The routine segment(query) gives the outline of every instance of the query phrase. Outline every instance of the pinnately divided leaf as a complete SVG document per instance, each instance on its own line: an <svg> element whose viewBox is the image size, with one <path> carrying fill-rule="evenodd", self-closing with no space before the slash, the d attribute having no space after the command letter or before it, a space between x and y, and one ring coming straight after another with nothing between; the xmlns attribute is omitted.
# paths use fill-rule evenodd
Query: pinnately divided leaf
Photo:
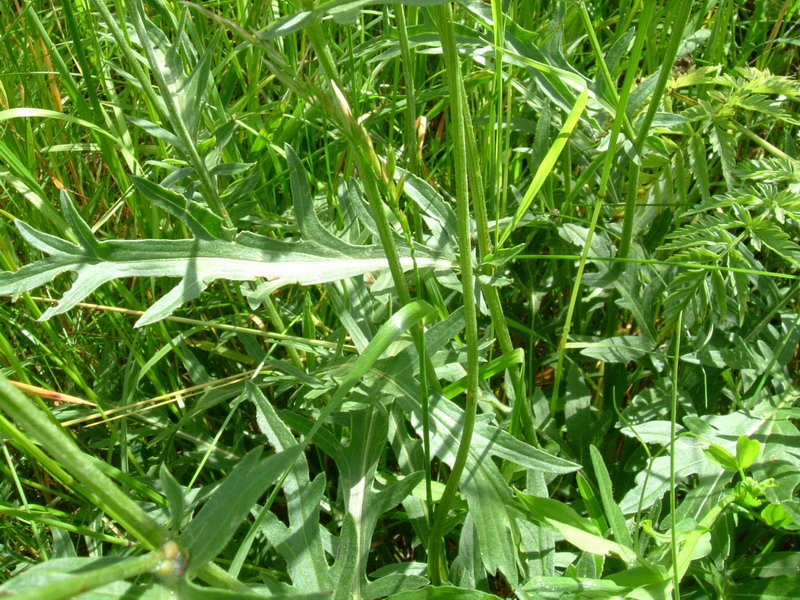
<svg viewBox="0 0 800 600"><path fill-rule="evenodd" d="M196 298L215 280L251 281L261 278L267 280L268 293L288 284L314 285L388 269L388 262L380 246L353 246L329 234L318 239L295 241L276 240L250 232L241 232L230 241L216 237L224 232L207 218L201 223L198 210L178 210L174 192L139 182L149 197L159 196L159 205L188 223L195 236L191 239L167 240L120 240L98 241L67 195L61 194L62 210L79 244L38 230L18 219L16 224L21 236L29 243L49 256L13 272L0 272L0 293L17 296L51 281L60 274L70 271L77 274L77 278L58 304L44 312L42 320L68 311L102 285L115 279L131 277L174 277L182 280L148 309L136 323L137 327L153 323L168 316L183 304ZM450 269L453 261L417 247L413 259L408 248L399 247L402 268L409 270L415 265L420 268ZM310 195L295 191L295 202L303 205L310 200ZM295 206L298 219L308 214L307 206ZM289 163L293 170L301 168L298 163Z"/></svg>

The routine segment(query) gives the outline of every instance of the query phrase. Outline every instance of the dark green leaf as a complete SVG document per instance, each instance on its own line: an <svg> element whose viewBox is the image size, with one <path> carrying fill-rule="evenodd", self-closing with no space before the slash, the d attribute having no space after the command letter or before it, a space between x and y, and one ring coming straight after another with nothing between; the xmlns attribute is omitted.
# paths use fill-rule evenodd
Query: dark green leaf
<svg viewBox="0 0 800 600"><path fill-rule="evenodd" d="M731 600L757 599L762 600L794 600L800 596L800 575L796 575L789 576L780 576L768 579L758 580L751 580L732 585L726 590L725 597Z"/></svg>

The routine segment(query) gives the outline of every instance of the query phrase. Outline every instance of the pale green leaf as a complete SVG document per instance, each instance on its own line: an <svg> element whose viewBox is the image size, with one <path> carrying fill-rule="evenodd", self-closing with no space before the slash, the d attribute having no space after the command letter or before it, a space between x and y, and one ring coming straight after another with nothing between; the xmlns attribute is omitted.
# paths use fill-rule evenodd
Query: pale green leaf
<svg viewBox="0 0 800 600"><path fill-rule="evenodd" d="M548 524L558 530L568 542L580 549L594 554L603 555L613 554L629 563L636 559L636 555L632 550L612 541L602 537L599 530L591 520L582 517L569 506L559 501L548 498L540 498L517 492L517 496L528 510L528 516L534 520Z"/></svg>
<svg viewBox="0 0 800 600"><path fill-rule="evenodd" d="M186 240L115 240L100 242L96 240L68 197L64 195L62 199L65 215L78 236L80 245L75 246L64 240L39 231L19 221L18 228L27 241L50 256L12 272L0 273L0 292L15 296L38 287L66 271L74 271L78 276L71 289L63 295L61 301L43 313L42 320L68 311L103 284L114 279L133 277L170 277L183 279L176 287L148 310L137 322L137 326L153 323L170 315L176 308L198 296L207 285L216 280L252 281L259 278L268 279L273 289L294 283L305 285L317 284L388 269L388 262L381 248L374 246L352 246L331 236L326 239L332 243L327 245L312 241L285 242L246 232L240 234L232 241L198 238ZM419 246L416 250L417 267L451 268L451 260L433 257ZM415 263L407 249L401 252L400 262L403 269L411 269Z"/></svg>
<svg viewBox="0 0 800 600"><path fill-rule="evenodd" d="M325 478L322 474L312 483L309 476L309 470L305 458L301 457L292 465L283 482L289 516L289 526L285 527L275 518L271 525L269 538L286 560L289 574L297 591L310 592L330 589L329 568L325 558L320 533L320 506L325 486ZM260 428L277 452L282 452L296 445L297 441L259 388L248 381L246 388L247 393L258 409L257 421Z"/></svg>
<svg viewBox="0 0 800 600"><path fill-rule="evenodd" d="M221 552L249 512L253 505L269 486L275 483L285 469L296 461L300 454L300 447L294 447L260 461L261 450L257 449L248 453L222 482L211 498L192 521L179 538L179 543L189 551L189 571L195 572Z"/></svg>
<svg viewBox="0 0 800 600"><path fill-rule="evenodd" d="M524 584L519 591L519 597L523 600L534 600L587 597L608 598L622 597L630 588L619 585L611 581L600 579L564 577L546 577L536 576Z"/></svg>
<svg viewBox="0 0 800 600"><path fill-rule="evenodd" d="M736 462L741 469L748 469L759 455L761 449L761 445L758 440L752 440L746 435L740 435L737 442Z"/></svg>
<svg viewBox="0 0 800 600"><path fill-rule="evenodd" d="M626 363L637 360L649 352L653 350L653 342L641 336L619 336L606 338L597 342L569 342L566 347L580 349L583 355L610 363Z"/></svg>
<svg viewBox="0 0 800 600"><path fill-rule="evenodd" d="M707 457L714 462L719 465L727 471L736 472L738 471L738 464L736 459L730 451L716 444L713 444L705 450Z"/></svg>
<svg viewBox="0 0 800 600"><path fill-rule="evenodd" d="M633 548L633 543L632 538L623 514L614 498L611 479L609 475L607 467L600 452L593 444L589 446L592 463L595 473L605 514L615 539L619 544L627 548Z"/></svg>

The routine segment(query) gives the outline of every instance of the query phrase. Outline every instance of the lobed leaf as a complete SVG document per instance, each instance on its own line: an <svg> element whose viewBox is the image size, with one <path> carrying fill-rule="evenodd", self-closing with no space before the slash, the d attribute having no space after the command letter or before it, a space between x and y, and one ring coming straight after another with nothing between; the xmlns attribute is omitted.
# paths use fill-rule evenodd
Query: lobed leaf
<svg viewBox="0 0 800 600"><path fill-rule="evenodd" d="M284 470L296 461L301 452L299 447L294 447L260 461L261 450L257 449L248 453L225 479L208 502L193 520L179 538L179 543L189 551L189 571L194 573L220 553L246 517L254 504L269 486L276 482Z"/></svg>
<svg viewBox="0 0 800 600"><path fill-rule="evenodd" d="M267 278L269 291L294 283L308 285L324 283L388 269L388 262L379 246L352 246L329 234L324 236L310 224L303 226L324 240L280 241L244 231L231 241L216 238L225 234L214 216L198 205L179 206L180 196L168 190L138 181L141 188L160 205L187 222L197 237L181 240L124 240L98 241L67 195L62 193L62 209L78 239L78 245L40 231L21 221L16 221L20 234L35 247L50 255L15 272L0 272L0 294L10 294L15 297L51 281L60 274L69 271L78 274L71 289L63 295L59 303L44 312L41 321L68 311L105 283L115 279L131 277L162 277L181 278L180 283L148 309L136 323L138 327L159 321L187 302L197 298L208 285L217 280L248 281ZM452 261L417 247L413 259L409 248L400 248L402 268L409 270L415 267L452 268ZM303 206L309 201L301 197L297 203L300 216L309 214Z"/></svg>

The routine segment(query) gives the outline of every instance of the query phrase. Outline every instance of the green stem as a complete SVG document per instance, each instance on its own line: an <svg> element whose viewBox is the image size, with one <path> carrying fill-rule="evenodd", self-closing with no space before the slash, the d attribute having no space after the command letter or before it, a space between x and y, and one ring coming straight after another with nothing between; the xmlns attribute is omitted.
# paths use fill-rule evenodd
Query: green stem
<svg viewBox="0 0 800 600"><path fill-rule="evenodd" d="M598 40L589 14L584 1L579 2L580 15L588 36L605 85L611 100L617 104L616 113L614 124L620 132L617 123L624 127L626 135L633 143L636 136L632 125L629 120L625 111L627 100L623 103L621 97L617 96L616 87L606 63L604 54ZM655 2L647 2L648 16L642 19L645 24L649 22ZM634 63L633 58L629 64L638 65L638 57ZM613 147L609 147L608 153L613 154ZM631 57L637 54L635 49ZM614 133L611 138L614 140Z"/></svg>
<svg viewBox="0 0 800 600"><path fill-rule="evenodd" d="M267 314L274 328L282 332L287 331L279 311L270 297L266 297L265 300L264 305L267 311ZM304 364L296 348L290 346L285 347L293 365L299 369L304 371Z"/></svg>
<svg viewBox="0 0 800 600"><path fill-rule="evenodd" d="M326 39L319 22L315 19L306 30L314 50L318 57L326 77L335 94L341 121L347 129L360 177L375 220L381 242L388 261L390 270L401 304L405 305L411 302L411 298L399 258L392 230L381 195L378 180L383 170L367 133L353 118L342 94L335 65L326 44Z"/></svg>
<svg viewBox="0 0 800 600"><path fill-rule="evenodd" d="M581 280L590 251L591 243L603 203L602 197L597 196L589 228L572 289L564 326L558 348L558 358L554 376L554 382L550 405L550 415L555 415L558 408L559 389L563 374L563 366L566 353L566 344L569 337L572 319L580 292Z"/></svg>
<svg viewBox="0 0 800 600"><path fill-rule="evenodd" d="M503 151L504 130L502 126L503 122L504 104L503 60L504 54L502 50L505 46L505 20L506 16L503 11L502 0L491 0L492 18L492 27L494 50L494 71L492 83L492 95L489 114L490 148L491 159L489 175L492 186L492 197L494 201L494 210L495 218L499 219L500 198L502 191L500 184L508 170L507 166L502 159Z"/></svg>
<svg viewBox="0 0 800 600"><path fill-rule="evenodd" d="M675 444L677 433L676 427L678 404L678 374L680 359L680 343L683 315L681 311L678 318L674 348L672 376L671 411L671 421L670 438L671 442L670 461L670 492L669 496L671 519L671 550L673 565L678 565L677 511L676 484L675 470L676 466L676 448ZM679 588L680 584L680 577L677 569L673 567L673 590L676 600L680 600Z"/></svg>
<svg viewBox="0 0 800 600"><path fill-rule="evenodd" d="M404 6L399 3L396 8L398 39L400 44L405 90L406 105L404 115L405 141L404 145L406 158L411 172L418 174L419 167L417 157L416 126L416 111L414 59L410 50Z"/></svg>
<svg viewBox="0 0 800 600"><path fill-rule="evenodd" d="M616 115L613 124L608 148L606 152L600 188L598 194L605 198L607 185L613 163L618 136L623 123L628 123L627 114L627 105L641 55L647 35L648 26L651 21L656 2L646 2L640 18L640 25L637 31L631 55L628 61L623 85L617 100ZM635 136L632 131L627 133L629 138L634 142ZM586 12L586 8L581 1L582 12ZM607 85L613 85L609 76ZM590 21L586 27L591 28ZM633 185L631 189L637 189ZM601 64L605 66L604 60Z"/></svg>
<svg viewBox="0 0 800 600"><path fill-rule="evenodd" d="M636 153L641 155L647 136L663 95L667 83L672 73L672 69L682 38L683 32L688 22L693 2L689 0L683 0L676 3L678 7L678 14L673 21L669 44L662 61L658 79L646 114L641 123L635 145ZM619 256L624 258L629 255L632 239L635 212L639 178L639 166L632 162L630 171L624 216L623 227ZM642 20L639 28L645 28L648 24ZM645 8L656 3L645 2Z"/></svg>
<svg viewBox="0 0 800 600"><path fill-rule="evenodd" d="M92 501L116 520L148 549L152 549L163 543L167 536L167 531L154 520L132 499L98 468L90 458L86 456L66 432L32 403L0 374L0 408L46 449L51 456L58 456L59 460L76 480L93 496Z"/></svg>
<svg viewBox="0 0 800 600"><path fill-rule="evenodd" d="M735 267L698 263L684 262L665 260L593 256L589 256L586 260L631 264L661 265L692 269L759 275L781 279L800 280L800 275L794 274ZM580 260L581 256L577 255L535 254L519 254L514 257L518 260L566 260L571 261Z"/></svg>
<svg viewBox="0 0 800 600"><path fill-rule="evenodd" d="M800 166L800 161L790 156L778 148L745 127L735 121L731 120L730 123L735 129L749 139L757 144L777 158L788 161L794 166Z"/></svg>
<svg viewBox="0 0 800 600"><path fill-rule="evenodd" d="M451 125L455 133L454 148L456 183L456 203L458 223L458 239L464 308L467 355L467 386L464 422L458 450L430 531L428 575L434 585L442 584L444 567L441 562L443 546L444 525L467 461L476 417L479 379L478 368L478 339L476 301L474 283L470 229L470 213L467 168L467 147L463 90L458 53L456 48L451 5L444 5L435 7L433 13L441 39L446 68L448 89L451 100Z"/></svg>
<svg viewBox="0 0 800 600"><path fill-rule="evenodd" d="M481 163L466 97L463 80L459 78L462 92L461 97L463 102L462 111L466 131L469 191L473 199L474 217L476 225L478 259L479 265L491 251L490 241L491 233L488 221L488 211L486 205ZM509 354L514 350L498 289L488 284L480 284L481 290L488 307L493 328L502 354ZM521 424L524 418L530 435L530 441L535 441L534 433L535 429L527 407L524 380L517 366L508 369L515 394L515 402L513 406L509 432L517 438L523 433ZM508 466L504 472L509 475Z"/></svg>
<svg viewBox="0 0 800 600"><path fill-rule="evenodd" d="M318 19L314 19L306 30L313 48L320 60L322 68L335 96L336 111L354 154L354 158L388 263L401 306L409 305L412 300L400 261L395 242L395 235L387 216L387 209L381 195L381 183L385 189L389 185L382 164L375 151L368 133L353 117L338 83L339 79L334 61L330 54L324 33ZM435 369L425 347L423 325L419 323L413 325L411 329L412 337L418 354L424 358L427 367L421 375L426 377L432 389L441 394L441 385L437 379Z"/></svg>
<svg viewBox="0 0 800 600"><path fill-rule="evenodd" d="M150 83L150 79L145 73L138 58L131 48L127 37L114 18L103 0L91 0L94 7L99 13L112 34L117 43L117 47L121 51L133 73L140 84L142 90L147 97L153 111L155 111L163 121L167 122L169 117L154 91Z"/></svg>
<svg viewBox="0 0 800 600"><path fill-rule="evenodd" d="M668 81L672 75L672 66L675 61L678 50L683 40L683 33L687 25L693 4L692 0L677 1L678 14L673 21L669 44L663 57L658 79L652 95L648 110L641 124L636 142L637 152L641 152L655 116Z"/></svg>
<svg viewBox="0 0 800 600"><path fill-rule="evenodd" d="M23 506L24 511L14 511L20 513L16 516L24 518L27 516L42 560L48 560L48 550L47 545L43 542L41 532L36 519L31 517L31 508L24 488L18 474L13 460L5 443L0 441L0 445L15 487ZM5 506L0 506L0 514L10 514L10 512Z"/></svg>
<svg viewBox="0 0 800 600"><path fill-rule="evenodd" d="M132 4L133 23L150 65L152 74L160 91L162 100L166 104L169 120L176 134L183 144L187 157L200 180L200 185L206 200L211 208L224 219L226 225L231 227L232 225L226 209L218 194L216 185L204 161L198 152L195 142L187 128L180 111L158 64L158 60L146 29L144 9L140 0L135 0Z"/></svg>
<svg viewBox="0 0 800 600"><path fill-rule="evenodd" d="M54 582L26 590L13 595L14 600L65 600L107 584L117 581L134 577L154 570L167 563L163 548L144 555L123 560L106 567L102 567L61 579Z"/></svg>
<svg viewBox="0 0 800 600"><path fill-rule="evenodd" d="M675 581L680 581L686 573L692 561L698 544L706 533L711 529L717 519L729 505L735 502L736 498L735 493L728 493L708 511L695 529L687 535L676 562L673 562L673 586ZM678 592L677 585L674 590Z"/></svg>

